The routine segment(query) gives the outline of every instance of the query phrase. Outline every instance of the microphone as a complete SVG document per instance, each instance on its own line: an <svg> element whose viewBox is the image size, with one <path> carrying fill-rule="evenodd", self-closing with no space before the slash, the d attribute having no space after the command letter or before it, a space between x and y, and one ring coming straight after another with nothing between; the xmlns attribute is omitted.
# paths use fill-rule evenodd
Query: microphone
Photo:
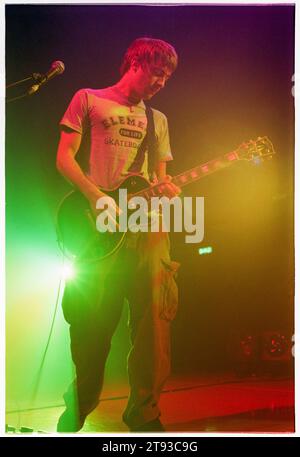
<svg viewBox="0 0 300 457"><path fill-rule="evenodd" d="M64 63L61 61L57 61L53 62L50 69L47 73L43 75L39 75L38 82L31 87L27 92L28 95L31 95L35 93L42 85L46 83L51 79L56 76L63 73L65 69Z"/></svg>

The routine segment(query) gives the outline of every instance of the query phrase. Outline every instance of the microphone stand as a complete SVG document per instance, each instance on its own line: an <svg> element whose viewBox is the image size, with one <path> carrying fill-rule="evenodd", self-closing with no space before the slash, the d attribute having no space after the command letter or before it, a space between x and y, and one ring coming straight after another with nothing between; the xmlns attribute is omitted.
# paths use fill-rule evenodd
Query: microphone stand
<svg viewBox="0 0 300 457"><path fill-rule="evenodd" d="M6 86L6 90L10 88L14 87L28 81L33 80L36 82L42 81L43 75L39 73L33 73L32 75L28 77L18 81L12 83ZM6 100L7 103L32 95L27 92L25 94L15 97L11 98Z"/></svg>

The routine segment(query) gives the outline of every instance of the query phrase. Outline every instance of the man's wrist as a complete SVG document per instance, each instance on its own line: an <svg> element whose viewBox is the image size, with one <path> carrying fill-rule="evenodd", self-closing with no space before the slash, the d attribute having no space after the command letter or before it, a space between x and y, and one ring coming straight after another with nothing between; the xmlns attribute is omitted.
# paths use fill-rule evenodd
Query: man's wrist
<svg viewBox="0 0 300 457"><path fill-rule="evenodd" d="M89 201L91 204L95 205L99 198L106 196L106 194L96 187L94 188L96 189L90 189L84 192L83 192L85 196Z"/></svg>
<svg viewBox="0 0 300 457"><path fill-rule="evenodd" d="M96 203L97 200L105 195L97 186L86 177L84 177L84 180L78 187L80 191L90 203Z"/></svg>

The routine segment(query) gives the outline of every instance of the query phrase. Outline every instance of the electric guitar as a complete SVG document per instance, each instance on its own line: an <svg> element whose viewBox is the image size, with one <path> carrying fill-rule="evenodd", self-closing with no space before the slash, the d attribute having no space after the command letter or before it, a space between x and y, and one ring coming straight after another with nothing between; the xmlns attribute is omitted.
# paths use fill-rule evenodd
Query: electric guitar
<svg viewBox="0 0 300 457"><path fill-rule="evenodd" d="M84 261L94 261L103 260L117 251L122 246L127 232L99 232L96 227L96 222L92 214L88 200L78 191L74 190L64 197L59 206L57 213L57 232L59 245L66 257L74 259L84 259ZM265 136L243 143L235 150L208 162L197 166L172 178L172 182L179 187L185 186L206 176L231 165L237 161L243 160L257 162L272 158L275 152L272 142ZM119 186L112 190L100 189L116 200L120 189L126 189L128 200L135 196L141 196L148 200L152 197L161 195L160 184L151 185L147 179L138 174L130 174L123 180Z"/></svg>

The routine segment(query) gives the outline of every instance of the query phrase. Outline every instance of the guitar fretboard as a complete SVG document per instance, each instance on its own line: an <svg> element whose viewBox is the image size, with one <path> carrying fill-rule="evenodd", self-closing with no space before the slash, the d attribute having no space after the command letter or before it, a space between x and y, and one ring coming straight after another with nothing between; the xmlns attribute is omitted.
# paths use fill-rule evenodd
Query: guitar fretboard
<svg viewBox="0 0 300 457"><path fill-rule="evenodd" d="M234 151L212 160L201 165L195 167L172 178L172 182L177 186L181 188L186 185L190 183L198 180L206 176L231 165L234 162L240 160L238 153ZM149 200L152 197L161 195L159 188L159 183L153 186L131 195L131 196L142 196Z"/></svg>

